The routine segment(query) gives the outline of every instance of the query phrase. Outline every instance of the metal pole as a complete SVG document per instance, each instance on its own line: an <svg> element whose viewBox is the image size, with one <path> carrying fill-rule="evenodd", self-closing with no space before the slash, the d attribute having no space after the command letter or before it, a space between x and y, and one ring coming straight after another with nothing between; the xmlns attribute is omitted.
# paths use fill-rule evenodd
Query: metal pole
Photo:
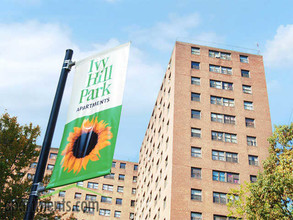
<svg viewBox="0 0 293 220"><path fill-rule="evenodd" d="M68 74L72 65L74 65L71 60L73 54L73 50L67 48L66 52L63 65L60 76L58 84L49 119L45 135L36 170L31 191L29 198L25 215L24 220L32 220L34 217L38 201L38 188L43 179L46 166L53 136L58 115L63 94Z"/></svg>

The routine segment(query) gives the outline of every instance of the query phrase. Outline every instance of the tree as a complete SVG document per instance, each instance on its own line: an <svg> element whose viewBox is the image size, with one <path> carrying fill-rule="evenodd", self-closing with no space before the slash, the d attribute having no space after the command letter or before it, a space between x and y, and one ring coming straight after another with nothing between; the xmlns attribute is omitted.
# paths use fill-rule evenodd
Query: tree
<svg viewBox="0 0 293 220"><path fill-rule="evenodd" d="M30 182L25 176L25 169L36 159L39 153L35 150L37 146L35 141L40 134L40 130L39 126L33 126L32 124L21 126L17 121L17 117L11 117L7 112L0 117L0 170L2 177L0 180L0 192L1 196L0 203L0 208L1 216L5 216L10 215L9 219L21 219L24 213L16 211L12 212L7 211L8 207L15 206L17 204L23 204L23 200L27 197L28 190L30 187Z"/></svg>
<svg viewBox="0 0 293 220"><path fill-rule="evenodd" d="M246 183L239 188L241 189L233 189L229 196L234 197L228 204L228 208L230 212L229 216L235 216L239 218L250 219L272 219L293 220L293 152L292 148L293 142L293 122L291 125L275 126L275 130L272 136L268 140L270 145L269 152L269 156L263 163L263 172L259 174L255 183ZM235 195L238 195L239 199L235 200Z"/></svg>
<svg viewBox="0 0 293 220"><path fill-rule="evenodd" d="M39 154L39 150L37 150L36 138L40 135L40 126L33 126L31 122L29 125L20 125L17 121L17 117L11 117L8 113L4 113L0 118L0 171L1 175L0 182L0 213L1 219L23 219L26 209L25 202L28 198L30 191L32 180L28 179L26 173L29 166L32 162L35 162ZM56 216L61 217L58 213L54 212L52 213L41 210L36 215L36 219L52 219ZM41 202L50 202L48 198ZM44 181L49 180L46 176Z"/></svg>

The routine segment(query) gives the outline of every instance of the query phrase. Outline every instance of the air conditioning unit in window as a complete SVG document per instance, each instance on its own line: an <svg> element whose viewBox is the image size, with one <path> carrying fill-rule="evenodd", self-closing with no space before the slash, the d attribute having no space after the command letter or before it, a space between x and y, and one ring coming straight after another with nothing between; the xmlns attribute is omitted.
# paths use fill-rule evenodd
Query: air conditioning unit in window
<svg viewBox="0 0 293 220"><path fill-rule="evenodd" d="M171 65L169 63L167 67L169 68L167 69L170 69Z"/></svg>
<svg viewBox="0 0 293 220"><path fill-rule="evenodd" d="M220 58L220 54L215 54L215 58Z"/></svg>

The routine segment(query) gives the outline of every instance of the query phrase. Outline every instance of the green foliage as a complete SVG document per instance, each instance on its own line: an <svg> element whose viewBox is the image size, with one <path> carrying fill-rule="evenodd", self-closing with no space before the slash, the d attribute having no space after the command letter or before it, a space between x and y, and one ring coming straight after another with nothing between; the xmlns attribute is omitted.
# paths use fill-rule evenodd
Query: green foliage
<svg viewBox="0 0 293 220"><path fill-rule="evenodd" d="M0 182L0 218L3 219L17 219L15 220L23 219L26 209L25 202L28 198L32 182L32 180L27 179L27 171L30 164L36 161L37 157L39 154L39 150L37 150L36 139L40 134L40 130L39 126L33 126L31 122L29 125L20 125L17 121L17 117L11 117L8 113L4 113L0 118L0 171L1 175ZM36 213L36 219L54 219L54 216L61 216L56 213L52 213L41 211ZM41 202L49 202L50 198L45 199ZM45 176L44 183L49 179Z"/></svg>
<svg viewBox="0 0 293 220"><path fill-rule="evenodd" d="M23 214L22 212L18 212L6 211L5 208L8 208L9 204L21 204L22 209L25 209L23 199L27 197L28 191L30 188L30 181L26 178L24 178L26 174L25 169L37 158L38 152L34 150L37 148L36 141L37 138L40 134L40 130L39 126L33 126L32 124L21 126L17 121L17 117L11 117L7 112L0 117L0 170L1 174L0 183L0 192L1 196L0 203L0 214L2 217L9 215L9 219L21 219Z"/></svg>
<svg viewBox="0 0 293 220"><path fill-rule="evenodd" d="M293 122L291 125L275 126L275 130L272 136L268 140L270 144L269 152L270 154L268 158L263 163L264 171L258 175L256 183L246 183L240 187L240 189L231 191L231 196L235 193L239 195L239 200L233 203L228 203L228 208L230 212L230 216L235 216L246 219L276 219L293 220L293 152L292 148L293 142Z"/></svg>

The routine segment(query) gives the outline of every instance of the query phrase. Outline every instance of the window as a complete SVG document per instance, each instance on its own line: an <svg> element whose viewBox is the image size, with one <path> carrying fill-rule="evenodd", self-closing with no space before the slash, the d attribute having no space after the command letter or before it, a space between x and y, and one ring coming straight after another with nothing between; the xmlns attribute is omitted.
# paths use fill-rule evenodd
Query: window
<svg viewBox="0 0 293 220"><path fill-rule="evenodd" d="M56 159L57 157L57 153L50 153L50 154L49 158L52 159Z"/></svg>
<svg viewBox="0 0 293 220"><path fill-rule="evenodd" d="M168 163L168 155L165 160L165 167L167 167Z"/></svg>
<svg viewBox="0 0 293 220"><path fill-rule="evenodd" d="M255 183L257 180L257 176L253 175L250 175L250 181L251 183Z"/></svg>
<svg viewBox="0 0 293 220"><path fill-rule="evenodd" d="M65 197L65 192L67 191L60 191L59 193L59 197Z"/></svg>
<svg viewBox="0 0 293 220"><path fill-rule="evenodd" d="M63 212L64 208L64 203L57 202L57 208L56 206L57 210L61 211L62 210Z"/></svg>
<svg viewBox="0 0 293 220"><path fill-rule="evenodd" d="M76 211L76 212L80 211L79 206L77 205L73 205L72 211Z"/></svg>
<svg viewBox="0 0 293 220"><path fill-rule="evenodd" d="M191 147L191 157L201 157L201 148L195 147Z"/></svg>
<svg viewBox="0 0 293 220"><path fill-rule="evenodd" d="M125 179L125 175L121 174L119 174L119 176L118 180L124 180Z"/></svg>
<svg viewBox="0 0 293 220"><path fill-rule="evenodd" d="M134 219L134 213L130 213L129 219Z"/></svg>
<svg viewBox="0 0 293 220"><path fill-rule="evenodd" d="M241 70L241 76L246 78L250 78L250 72L247 70Z"/></svg>
<svg viewBox="0 0 293 220"><path fill-rule="evenodd" d="M227 124L235 124L235 116L228 115L224 115L224 123Z"/></svg>
<svg viewBox="0 0 293 220"><path fill-rule="evenodd" d="M105 175L104 178L110 179L114 179L114 173L110 173L112 174Z"/></svg>
<svg viewBox="0 0 293 220"><path fill-rule="evenodd" d="M219 89L228 90L233 90L233 83L226 82L220 81L210 80L210 87Z"/></svg>
<svg viewBox="0 0 293 220"><path fill-rule="evenodd" d="M137 176L133 176L133 182L136 183L137 181Z"/></svg>
<svg viewBox="0 0 293 220"><path fill-rule="evenodd" d="M199 168L191 167L191 176L192 178L201 179L201 168Z"/></svg>
<svg viewBox="0 0 293 220"><path fill-rule="evenodd" d="M136 188L132 188L132 194L136 194Z"/></svg>
<svg viewBox="0 0 293 220"><path fill-rule="evenodd" d="M192 61L191 64L191 68L194 69L200 69L200 64L201 63Z"/></svg>
<svg viewBox="0 0 293 220"><path fill-rule="evenodd" d="M228 67L225 67L221 66L221 73L224 74L228 75L232 75L232 68Z"/></svg>
<svg viewBox="0 0 293 220"><path fill-rule="evenodd" d="M232 217L228 217L219 215L214 215L214 220L236 220L236 218ZM240 217L239 219L241 220Z"/></svg>
<svg viewBox="0 0 293 220"><path fill-rule="evenodd" d="M249 110L253 110L253 102L245 101L244 102L244 109Z"/></svg>
<svg viewBox="0 0 293 220"><path fill-rule="evenodd" d="M103 185L102 189L108 191L113 191L113 185L103 184Z"/></svg>
<svg viewBox="0 0 293 220"><path fill-rule="evenodd" d="M224 106L234 107L235 103L234 104L234 99L224 98L223 97L211 96L210 98L211 104L214 104Z"/></svg>
<svg viewBox="0 0 293 220"><path fill-rule="evenodd" d="M236 134L225 133L225 142L236 143L237 143L237 139Z"/></svg>
<svg viewBox="0 0 293 220"><path fill-rule="evenodd" d="M249 166L250 165L258 166L258 156L249 155L248 158L249 162Z"/></svg>
<svg viewBox="0 0 293 220"><path fill-rule="evenodd" d="M214 131L212 131L212 140L222 141L227 142L233 143L237 143L237 135L235 134L226 133Z"/></svg>
<svg viewBox="0 0 293 220"><path fill-rule="evenodd" d="M221 151L219 151L213 150L212 153L212 159L215 160L225 161L225 153Z"/></svg>
<svg viewBox="0 0 293 220"><path fill-rule="evenodd" d="M220 132L212 131L212 140L223 141L224 140L223 137L224 133L222 132Z"/></svg>
<svg viewBox="0 0 293 220"><path fill-rule="evenodd" d="M115 168L116 166L116 162L113 161L112 164L112 168Z"/></svg>
<svg viewBox="0 0 293 220"><path fill-rule="evenodd" d="M120 167L121 169L125 169L126 167L126 163L120 163Z"/></svg>
<svg viewBox="0 0 293 220"><path fill-rule="evenodd" d="M238 163L238 155L239 154L235 153L226 152L226 160L227 162Z"/></svg>
<svg viewBox="0 0 293 220"><path fill-rule="evenodd" d="M231 60L231 53L221 52L217 51L209 50L209 57L218 58L226 60Z"/></svg>
<svg viewBox="0 0 293 220"><path fill-rule="evenodd" d="M123 193L124 189L124 187L122 186L117 186L117 192L119 192Z"/></svg>
<svg viewBox="0 0 293 220"><path fill-rule="evenodd" d="M97 197L98 196L94 195L86 194L85 200L94 201L96 201Z"/></svg>
<svg viewBox="0 0 293 220"><path fill-rule="evenodd" d="M247 85L242 85L243 93L252 94L252 90L251 86Z"/></svg>
<svg viewBox="0 0 293 220"><path fill-rule="evenodd" d="M227 202L227 197L226 199L227 194L225 193L223 193L213 192L213 203L226 204Z"/></svg>
<svg viewBox="0 0 293 220"><path fill-rule="evenodd" d="M255 120L251 118L245 118L245 121L246 127L254 127L254 122Z"/></svg>
<svg viewBox="0 0 293 220"><path fill-rule="evenodd" d="M106 209L100 209L99 214L99 215L104 216L110 216L110 210Z"/></svg>
<svg viewBox="0 0 293 220"><path fill-rule="evenodd" d="M90 182L88 182L87 187L87 188L98 189L98 183Z"/></svg>
<svg viewBox="0 0 293 220"><path fill-rule="evenodd" d="M134 170L137 171L138 169L138 165L134 165Z"/></svg>
<svg viewBox="0 0 293 220"><path fill-rule="evenodd" d="M250 146L257 146L256 137L248 136L247 137L247 145Z"/></svg>
<svg viewBox="0 0 293 220"><path fill-rule="evenodd" d="M122 205L122 199L120 198L116 198L116 204L121 205Z"/></svg>
<svg viewBox="0 0 293 220"><path fill-rule="evenodd" d="M220 66L212 65L210 63L209 67L209 71L212 72L221 73L221 69Z"/></svg>
<svg viewBox="0 0 293 220"><path fill-rule="evenodd" d="M81 193L75 193L74 198L76 199L80 199L81 197Z"/></svg>
<svg viewBox="0 0 293 220"><path fill-rule="evenodd" d="M191 54L200 55L200 48L195 47L191 47Z"/></svg>
<svg viewBox="0 0 293 220"><path fill-rule="evenodd" d="M210 64L209 66L209 70L210 72L214 72L223 74L228 75L232 75L232 68L230 67L219 66L213 65Z"/></svg>
<svg viewBox="0 0 293 220"><path fill-rule="evenodd" d="M196 85L200 85L200 78L196 77L191 77L191 84Z"/></svg>
<svg viewBox="0 0 293 220"><path fill-rule="evenodd" d="M200 213L195 212L191 212L191 220L202 220L202 214Z"/></svg>
<svg viewBox="0 0 293 220"><path fill-rule="evenodd" d="M131 200L131 202L130 206L133 207L135 206L135 200Z"/></svg>
<svg viewBox="0 0 293 220"><path fill-rule="evenodd" d="M120 218L121 214L121 211L115 211L114 213L114 217Z"/></svg>
<svg viewBox="0 0 293 220"><path fill-rule="evenodd" d="M216 113L211 113L211 121L223 123L230 124L235 124L235 116L227 115L220 114Z"/></svg>
<svg viewBox="0 0 293 220"><path fill-rule="evenodd" d="M94 212L95 208L93 207L84 207L83 212L86 213L94 214Z"/></svg>
<svg viewBox="0 0 293 220"><path fill-rule="evenodd" d="M240 55L240 62L244 63L248 63L248 56L242 55Z"/></svg>
<svg viewBox="0 0 293 220"><path fill-rule="evenodd" d="M191 128L191 137L196 137L200 138L201 136L201 129L197 128Z"/></svg>
<svg viewBox="0 0 293 220"><path fill-rule="evenodd" d="M54 166L55 165L49 164L48 163L47 170L53 170Z"/></svg>
<svg viewBox="0 0 293 220"><path fill-rule="evenodd" d="M199 102L200 100L200 94L198 93L191 93L191 99L192 101L196 101Z"/></svg>
<svg viewBox="0 0 293 220"><path fill-rule="evenodd" d="M197 189L191 189L191 200L201 201L202 197L202 191Z"/></svg>
<svg viewBox="0 0 293 220"><path fill-rule="evenodd" d="M197 110L191 110L191 118L201 119L199 118L201 118L201 111Z"/></svg>
<svg viewBox="0 0 293 220"><path fill-rule="evenodd" d="M220 89L222 89L222 83L223 82L219 81L210 80L210 87Z"/></svg>
<svg viewBox="0 0 293 220"><path fill-rule="evenodd" d="M239 174L233 173L231 173L227 172L227 182L230 183L234 183L238 184L239 182Z"/></svg>
<svg viewBox="0 0 293 220"><path fill-rule="evenodd" d="M224 123L224 115L223 114L211 113L211 121L217 122Z"/></svg>
<svg viewBox="0 0 293 220"><path fill-rule="evenodd" d="M112 197L109 197L101 196L101 202L107 203L111 203L112 201Z"/></svg>
<svg viewBox="0 0 293 220"><path fill-rule="evenodd" d="M232 183L237 183L238 185L239 181L239 174L235 173L232 173L220 171L213 171L213 180L216 181Z"/></svg>
<svg viewBox="0 0 293 220"><path fill-rule="evenodd" d="M30 168L36 168L37 167L37 163L35 162L33 162L30 166Z"/></svg>
<svg viewBox="0 0 293 220"><path fill-rule="evenodd" d="M78 182L76 184L77 186L81 186L82 188L83 184L83 181Z"/></svg>

